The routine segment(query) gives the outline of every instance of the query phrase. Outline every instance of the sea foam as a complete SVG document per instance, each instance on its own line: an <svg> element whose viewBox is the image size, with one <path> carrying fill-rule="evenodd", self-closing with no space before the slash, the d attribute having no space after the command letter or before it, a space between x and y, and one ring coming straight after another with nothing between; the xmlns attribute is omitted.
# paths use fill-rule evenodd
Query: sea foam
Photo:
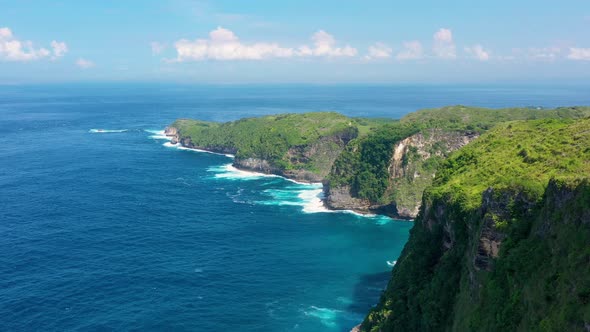
<svg viewBox="0 0 590 332"><path fill-rule="evenodd" d="M193 148L188 148L183 146L179 143L174 144L170 142L165 142L167 143L162 144L167 147L174 148L180 150L190 151L202 153L206 153L225 156L229 158L234 158L235 156L231 154L226 154L213 152L205 150Z"/></svg>
<svg viewBox="0 0 590 332"><path fill-rule="evenodd" d="M165 131L163 130L144 130L144 131L152 134L153 135L149 136L150 138L160 140L171 140L171 137L165 135Z"/></svg>
<svg viewBox="0 0 590 332"><path fill-rule="evenodd" d="M336 327L336 320L342 311L339 310L312 306L303 312L305 315L317 318L321 321L322 324L328 327Z"/></svg>
<svg viewBox="0 0 590 332"><path fill-rule="evenodd" d="M127 129L91 129L90 128L89 133L120 133L128 131Z"/></svg>
<svg viewBox="0 0 590 332"><path fill-rule="evenodd" d="M239 170L231 164L209 167L208 171L214 173L214 178L218 179L233 180L258 180L266 178L280 178L291 182L294 184L281 189L266 189L261 192L269 199L259 200L253 203L263 205L288 206L297 206L301 207L303 213L345 213L354 215L358 217L368 218L373 220L378 224L382 225L394 220L386 216L371 214L363 214L350 210L331 210L325 207L323 201L324 197L323 186L321 183L303 183L291 180L278 175Z"/></svg>

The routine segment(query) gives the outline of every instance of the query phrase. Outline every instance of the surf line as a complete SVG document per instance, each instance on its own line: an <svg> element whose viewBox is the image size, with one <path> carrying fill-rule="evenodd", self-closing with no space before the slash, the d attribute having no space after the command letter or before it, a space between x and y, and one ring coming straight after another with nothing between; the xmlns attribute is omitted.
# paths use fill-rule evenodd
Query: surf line
<svg viewBox="0 0 590 332"><path fill-rule="evenodd" d="M304 213L342 213L351 214L360 217L372 219L376 220L380 224L384 224L394 219L388 217L374 214L364 214L351 210L332 210L327 208L323 203L324 198L323 185L321 182L313 183L306 183L297 181L280 175L263 173L252 171L241 170L230 164L214 167L209 170L216 173L216 178L236 179L243 179L241 180L274 177L276 177L308 188L295 189L298 193L297 197L302 201L301 204L289 204L292 205L301 205L302 209ZM174 144L170 142L172 138L165 135L164 130L147 130L145 131L153 134L151 138L159 140L168 140L163 145L170 148L181 150L212 154L225 156L233 159L236 155L219 153L205 150L185 147L178 143Z"/></svg>

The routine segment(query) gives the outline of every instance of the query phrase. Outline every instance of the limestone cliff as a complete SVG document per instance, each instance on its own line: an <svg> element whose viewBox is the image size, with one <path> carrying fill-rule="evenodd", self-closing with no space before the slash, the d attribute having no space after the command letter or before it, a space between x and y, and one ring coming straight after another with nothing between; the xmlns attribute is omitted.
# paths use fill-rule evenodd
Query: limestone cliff
<svg viewBox="0 0 590 332"><path fill-rule="evenodd" d="M387 169L388 175L387 188L379 203L358 197L353 188L347 185L333 186L327 185L326 190L326 205L333 209L349 209L364 213L384 213L397 218L414 219L418 213L424 189L431 184L439 164L449 154L467 144L479 136L478 134L470 131L446 131L435 129L429 129L416 133L397 142L392 149Z"/></svg>

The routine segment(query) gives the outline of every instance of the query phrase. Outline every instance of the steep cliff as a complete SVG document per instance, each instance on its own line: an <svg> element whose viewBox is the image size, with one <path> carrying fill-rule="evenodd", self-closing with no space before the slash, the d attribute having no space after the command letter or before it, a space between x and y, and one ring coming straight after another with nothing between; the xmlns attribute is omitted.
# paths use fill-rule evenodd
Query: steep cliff
<svg viewBox="0 0 590 332"><path fill-rule="evenodd" d="M440 168L433 185L425 191L421 208L409 240L392 273L392 278L377 307L371 311L361 326L360 331L530 331L534 330L557 331L582 331L590 325L590 152L590 118L576 121L543 121L515 122L502 125L450 156Z"/></svg>

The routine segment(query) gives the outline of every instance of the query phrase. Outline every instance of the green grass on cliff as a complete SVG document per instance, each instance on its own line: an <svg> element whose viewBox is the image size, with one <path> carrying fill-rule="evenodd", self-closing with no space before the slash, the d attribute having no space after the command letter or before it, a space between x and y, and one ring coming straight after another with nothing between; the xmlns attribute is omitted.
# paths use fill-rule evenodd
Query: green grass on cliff
<svg viewBox="0 0 590 332"><path fill-rule="evenodd" d="M510 122L502 124L481 137L475 143L466 146L448 158L438 173L431 194L440 196L446 193L463 193L466 206L473 207L478 205L483 191L488 187L500 188L519 187L529 191L539 198L550 178L559 179L590 175L590 119L572 120L560 120L548 119L523 122Z"/></svg>
<svg viewBox="0 0 590 332"><path fill-rule="evenodd" d="M476 131L481 133L490 129L499 123L517 120L530 120L550 118L555 119L559 119L582 118L590 116L590 107L564 107L553 109L521 108L515 108L493 109L458 105L432 109L426 109L411 113L402 118L400 122L407 123L416 123L426 128L438 128L446 130L469 130Z"/></svg>
<svg viewBox="0 0 590 332"><path fill-rule="evenodd" d="M453 153L441 166L432 187L425 192L424 205L380 302L362 324L362 331L583 331L590 321L590 118L581 119L520 121L501 124L467 146ZM475 268L474 259L479 253L483 221L493 219L491 232L504 237L500 246L499 257L492 259L490 271ZM493 188L494 205L504 217L488 213L482 214L482 194L489 187ZM553 185L547 187L553 177Z"/></svg>

